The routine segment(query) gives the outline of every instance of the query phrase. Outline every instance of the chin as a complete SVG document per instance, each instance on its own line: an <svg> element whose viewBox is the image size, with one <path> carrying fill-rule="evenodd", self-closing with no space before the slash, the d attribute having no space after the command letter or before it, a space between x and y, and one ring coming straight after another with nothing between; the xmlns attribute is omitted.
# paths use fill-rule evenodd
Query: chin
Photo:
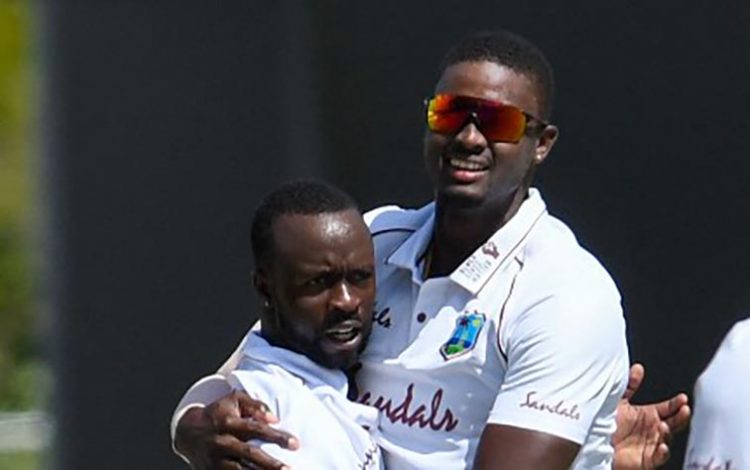
<svg viewBox="0 0 750 470"><path fill-rule="evenodd" d="M475 188L464 186L452 186L448 187L445 187L438 190L437 199L443 204L449 204L453 206L464 207L468 208L480 206L484 200L484 195Z"/></svg>
<svg viewBox="0 0 750 470"><path fill-rule="evenodd" d="M358 358L358 353L353 351L345 354L341 353L333 355L328 355L321 361L321 365L331 369L337 369L346 370L352 367L357 362Z"/></svg>

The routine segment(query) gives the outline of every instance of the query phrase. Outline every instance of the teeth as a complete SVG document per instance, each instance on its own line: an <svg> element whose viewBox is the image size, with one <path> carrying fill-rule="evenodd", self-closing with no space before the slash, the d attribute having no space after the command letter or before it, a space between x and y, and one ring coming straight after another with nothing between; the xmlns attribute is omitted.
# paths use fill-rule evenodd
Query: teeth
<svg viewBox="0 0 750 470"><path fill-rule="evenodd" d="M485 169L484 165L474 162L464 160L457 158L450 158L449 163L452 167L463 170L476 171L480 171Z"/></svg>
<svg viewBox="0 0 750 470"><path fill-rule="evenodd" d="M344 328L332 330L331 329L331 333L336 334L346 334L350 333L355 329L352 327L348 327Z"/></svg>
<svg viewBox="0 0 750 470"><path fill-rule="evenodd" d="M350 340L354 338L358 333L358 329L352 326L336 329L328 330L327 335L328 337L337 341L345 342Z"/></svg>

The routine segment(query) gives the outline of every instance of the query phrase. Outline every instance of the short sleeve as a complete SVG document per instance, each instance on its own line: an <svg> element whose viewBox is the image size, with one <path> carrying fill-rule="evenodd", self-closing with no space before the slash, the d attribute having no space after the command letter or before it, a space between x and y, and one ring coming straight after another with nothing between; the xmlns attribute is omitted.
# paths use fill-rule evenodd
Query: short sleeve
<svg viewBox="0 0 750 470"><path fill-rule="evenodd" d="M504 379L488 419L489 423L507 425L551 434L582 445L593 428L600 427L604 437L614 432L616 404L626 386L629 361L625 336L625 325L618 297L592 288L588 292L567 291L563 294L550 296L524 311L508 327L500 342L506 346L507 368Z"/></svg>
<svg viewBox="0 0 750 470"><path fill-rule="evenodd" d="M193 384L186 392L178 404L173 413L170 423L170 433L174 452L184 459L174 446L174 442L177 425L186 412L193 408L200 407L204 407L218 400L231 392L232 388L227 382L226 377L237 365L241 357L241 352L247 338L245 335L239 345L216 373L202 378Z"/></svg>

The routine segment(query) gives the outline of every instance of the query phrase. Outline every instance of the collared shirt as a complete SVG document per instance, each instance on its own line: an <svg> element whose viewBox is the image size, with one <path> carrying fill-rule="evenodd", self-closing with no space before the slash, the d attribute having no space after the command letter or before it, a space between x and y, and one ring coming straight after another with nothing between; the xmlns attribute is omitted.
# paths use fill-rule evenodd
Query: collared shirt
<svg viewBox="0 0 750 470"><path fill-rule="evenodd" d="M734 325L723 341L709 365L697 380L695 388L695 404L684 467L687 470L738 470L750 468L750 404L748 400L750 393L750 319L746 319Z"/></svg>
<svg viewBox="0 0 750 470"><path fill-rule="evenodd" d="M300 448L294 451L286 450L273 443L255 442L264 451L294 468L312 468L345 470L382 468L380 451L373 437L365 427L377 433L378 412L374 408L349 401L347 397L347 378L342 371L325 368L304 356L286 349L271 346L256 332L251 332L244 344L239 365L228 377L229 383L234 388L246 390L251 396L266 403L274 414L280 418L279 428L289 432L299 439Z"/></svg>
<svg viewBox="0 0 750 470"><path fill-rule="evenodd" d="M381 410L379 443L388 469L470 468L485 424L501 424L548 433L582 445L572 468L611 468L613 452L610 440L614 431L616 405L626 386L629 362L619 292L610 277L596 259L579 245L570 229L549 214L539 192L533 188L516 214L449 276L424 280L422 274L434 223L434 203L414 211L391 206L378 208L365 215L375 243L377 299L372 336L361 358L362 368L357 375L360 400ZM172 435L181 416L192 406L203 406L221 397L221 377L236 367L246 339L216 374L198 381L186 393L172 417Z"/></svg>
<svg viewBox="0 0 750 470"><path fill-rule="evenodd" d="M361 401L381 409L381 442L388 468L471 468L481 433L488 422L548 433L581 444L574 468L611 468L613 451L610 440L615 428L615 407L626 386L629 362L620 299L616 286L597 260L579 245L567 226L549 215L538 191L532 189L517 214L447 277L423 279L424 265L434 226L434 203L417 210L405 210L389 205L366 214L376 248L377 300L372 337L361 358L362 368L357 377Z"/></svg>

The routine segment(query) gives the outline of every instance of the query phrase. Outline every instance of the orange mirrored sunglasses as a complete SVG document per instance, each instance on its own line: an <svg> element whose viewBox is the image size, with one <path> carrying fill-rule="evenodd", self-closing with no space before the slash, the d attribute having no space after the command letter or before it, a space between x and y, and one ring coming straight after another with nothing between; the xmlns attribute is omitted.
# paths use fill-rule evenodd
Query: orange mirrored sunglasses
<svg viewBox="0 0 750 470"><path fill-rule="evenodd" d="M435 133L450 134L458 133L466 124L468 120L472 120L486 138L494 142L518 143L525 134L533 131L538 133L546 127L547 123L529 114L514 106L495 101L471 97L445 94L439 94L426 100L428 128Z"/></svg>

